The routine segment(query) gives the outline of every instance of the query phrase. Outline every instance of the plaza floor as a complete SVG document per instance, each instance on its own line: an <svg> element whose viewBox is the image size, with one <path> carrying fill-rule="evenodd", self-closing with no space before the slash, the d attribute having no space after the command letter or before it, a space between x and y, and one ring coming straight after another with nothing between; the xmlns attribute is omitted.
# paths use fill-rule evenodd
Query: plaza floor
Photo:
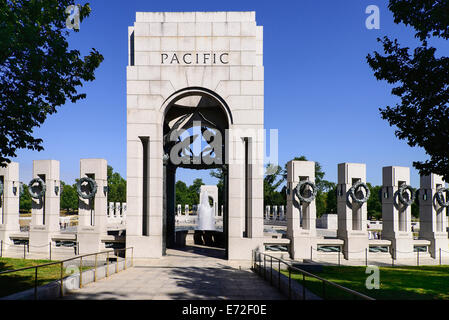
<svg viewBox="0 0 449 320"><path fill-rule="evenodd" d="M108 278L87 285L83 288L75 291L63 298L80 300L89 299L114 300L183 300L187 299L198 300L210 299L215 300L276 300L287 299L279 291L255 274L248 270L240 269L230 265L227 261L220 258L222 251L191 246L184 250L167 250L167 255L160 259L134 259L134 267L113 275Z"/></svg>

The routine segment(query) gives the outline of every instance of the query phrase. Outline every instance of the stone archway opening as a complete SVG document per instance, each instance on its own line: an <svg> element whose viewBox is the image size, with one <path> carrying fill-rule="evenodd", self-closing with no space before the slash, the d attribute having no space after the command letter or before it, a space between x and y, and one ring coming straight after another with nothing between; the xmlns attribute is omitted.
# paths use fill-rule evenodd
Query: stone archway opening
<svg viewBox="0 0 449 320"><path fill-rule="evenodd" d="M198 224L195 230L195 236L202 234L206 239L213 236L220 239L220 246L224 251L222 257L226 259L228 255L227 200L227 175L228 167L224 160L226 155L225 137L231 121L228 111L220 99L205 91L188 90L181 93L171 100L166 106L163 124L163 193L163 255L167 248L178 248L184 245L189 231L176 229L176 172L178 168L197 170L207 170L214 169L222 172L222 204L221 217L222 223L221 230L198 230ZM199 202L196 214L199 219L201 212ZM198 240L194 240L194 244L198 244ZM210 200L206 198L206 204Z"/></svg>

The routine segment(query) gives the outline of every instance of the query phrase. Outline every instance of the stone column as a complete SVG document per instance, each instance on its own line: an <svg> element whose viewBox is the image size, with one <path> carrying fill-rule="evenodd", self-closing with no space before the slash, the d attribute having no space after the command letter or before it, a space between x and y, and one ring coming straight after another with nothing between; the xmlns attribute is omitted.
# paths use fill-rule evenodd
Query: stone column
<svg viewBox="0 0 449 320"><path fill-rule="evenodd" d="M345 259L364 259L365 255L365 251L368 247L367 216L367 204L354 201L350 195L350 190L352 186L359 182L366 184L366 165L359 163L340 163L338 167L337 205L338 223L337 238L344 240L344 247L343 251ZM362 199L367 195L358 189L354 191L358 199Z"/></svg>
<svg viewBox="0 0 449 320"><path fill-rule="evenodd" d="M399 190L401 186L409 185L410 181L410 169L406 167L390 166L388 167L383 167L382 205L382 218L383 222L382 231L382 238L391 241L392 252L395 258L410 258L414 257L413 236L411 229L411 204L407 205L400 201ZM411 196L403 192L405 200L409 200Z"/></svg>
<svg viewBox="0 0 449 320"><path fill-rule="evenodd" d="M20 193L19 172L19 163L15 162L11 162L4 168L0 166L0 189L2 189L0 192L0 240L2 240L4 245L3 250L7 249L7 245L12 245L13 243L9 237L12 234L20 232L19 219L19 197Z"/></svg>
<svg viewBox="0 0 449 320"><path fill-rule="evenodd" d="M181 204L178 204L177 206L177 210L176 214L177 216L181 216L182 214L182 208Z"/></svg>
<svg viewBox="0 0 449 320"><path fill-rule="evenodd" d="M433 258L439 258L441 247L441 257L449 257L449 242L447 228L447 208L441 205L437 199L437 191L441 188L445 188L445 183L440 175L433 174L420 177L419 203L420 213L420 224L419 237L431 241L430 253ZM443 203L448 201L448 199L442 196L441 200Z"/></svg>
<svg viewBox="0 0 449 320"><path fill-rule="evenodd" d="M189 214L189 206L190 205L186 204L184 209L184 213L187 217Z"/></svg>
<svg viewBox="0 0 449 320"><path fill-rule="evenodd" d="M265 208L265 220L269 220L270 219L270 215L271 209L269 205L268 204Z"/></svg>
<svg viewBox="0 0 449 320"><path fill-rule="evenodd" d="M30 226L29 242L30 248L30 252L37 253L46 253L50 250L48 246L51 241L52 236L60 232L59 218L60 216L60 163L56 160L33 160L33 178L41 178L45 184L45 192L40 198L32 198L32 218ZM30 189L34 192L41 192L41 189L35 183Z"/></svg>
<svg viewBox="0 0 449 320"><path fill-rule="evenodd" d="M80 178L88 177L96 181L97 186L97 190L93 198L87 199L80 197L78 234L79 250L79 254L85 254L97 252L105 249L105 245L101 242L101 238L107 234L107 213L107 194L104 187L107 187L107 161L104 159L80 159ZM87 193L90 191L88 185L82 184L81 191ZM120 215L116 208L115 216Z"/></svg>
<svg viewBox="0 0 449 320"><path fill-rule="evenodd" d="M296 194L295 189L300 181L304 181L315 182L315 162L309 161L288 161L287 166L287 236L290 240L290 255L292 259L304 259L310 257L310 247L316 248L316 228L315 224L316 218L316 207L314 198L310 202L300 201ZM310 193L310 187L305 187L304 194Z"/></svg>

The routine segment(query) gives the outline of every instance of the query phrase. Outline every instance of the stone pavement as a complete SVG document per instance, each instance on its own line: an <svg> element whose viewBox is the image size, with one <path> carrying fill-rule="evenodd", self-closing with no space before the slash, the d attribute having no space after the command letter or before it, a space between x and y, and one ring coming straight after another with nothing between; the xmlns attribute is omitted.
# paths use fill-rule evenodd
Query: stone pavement
<svg viewBox="0 0 449 320"><path fill-rule="evenodd" d="M167 250L167 255L161 259L134 259L134 267L113 275L108 278L87 285L83 288L75 291L63 298L80 300L87 299L116 300L130 299L135 300L182 300L186 299L199 300L209 299L214 300L230 299L239 300L278 300L286 298L267 282L248 270L241 270L232 266L225 260L218 258L224 253L218 249L207 249L193 246L183 250Z"/></svg>

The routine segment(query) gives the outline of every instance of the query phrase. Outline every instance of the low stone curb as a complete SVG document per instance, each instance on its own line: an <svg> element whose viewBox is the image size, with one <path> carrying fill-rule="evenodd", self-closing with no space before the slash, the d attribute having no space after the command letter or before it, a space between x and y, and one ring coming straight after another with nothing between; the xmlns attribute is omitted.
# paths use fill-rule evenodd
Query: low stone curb
<svg viewBox="0 0 449 320"><path fill-rule="evenodd" d="M60 280L56 280L44 285L37 287L37 300L55 300L60 298ZM124 270L125 261L121 261L117 263L112 263L107 266L106 265L97 267L96 272L97 272L96 279L97 281L106 277L106 273L108 268L108 276ZM64 296L73 291L79 289L80 279L80 273L68 276L63 279L63 290ZM1 298L0 300L34 300L34 288L33 288ZM82 272L82 284L83 286L94 281L95 269L90 269ZM131 267L131 261L127 260L126 265L127 269Z"/></svg>

